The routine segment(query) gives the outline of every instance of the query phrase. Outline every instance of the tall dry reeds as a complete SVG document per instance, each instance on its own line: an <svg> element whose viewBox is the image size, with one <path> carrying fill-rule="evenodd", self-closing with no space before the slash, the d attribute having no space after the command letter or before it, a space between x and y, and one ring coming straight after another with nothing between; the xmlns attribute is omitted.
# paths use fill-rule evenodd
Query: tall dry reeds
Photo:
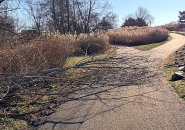
<svg viewBox="0 0 185 130"><path fill-rule="evenodd" d="M93 33L89 34L83 34L79 35L75 42L74 47L75 45L75 55L90 55L102 53L106 51L106 50L110 48L109 39L109 37L107 35L98 33Z"/></svg>
<svg viewBox="0 0 185 130"><path fill-rule="evenodd" d="M74 50L72 45L67 42L71 42L71 40L66 38L65 40L58 37L49 37L47 38L38 40L28 44L24 45L17 46L16 48L12 49L4 49L0 51L0 72L3 73L25 73L31 71L37 71L51 68L62 67L65 63L67 58L73 51Z"/></svg>
<svg viewBox="0 0 185 130"><path fill-rule="evenodd" d="M29 43L21 45L18 45L14 47L11 47L0 49L0 73L24 73L32 71L37 71L46 69L63 67L67 59L67 57L77 55L75 56L84 55L95 54L104 52L110 47L109 40L108 36L107 36L103 34L98 34L93 33L89 34L82 34L78 36L76 35L62 35L56 34L48 36L46 35L31 41Z"/></svg>
<svg viewBox="0 0 185 130"><path fill-rule="evenodd" d="M167 40L169 36L169 31L163 28L157 27L125 27L123 28L122 28L111 30L108 31L107 34L109 36L109 40L111 44L116 44L132 46L133 45L139 45L151 43L161 42Z"/></svg>

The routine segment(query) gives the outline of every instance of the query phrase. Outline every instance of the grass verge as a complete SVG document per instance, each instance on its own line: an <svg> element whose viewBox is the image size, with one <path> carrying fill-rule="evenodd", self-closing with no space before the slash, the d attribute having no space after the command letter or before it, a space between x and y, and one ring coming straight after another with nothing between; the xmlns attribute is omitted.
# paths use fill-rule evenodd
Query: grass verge
<svg viewBox="0 0 185 130"><path fill-rule="evenodd" d="M135 49L143 51L147 51L162 45L167 42L161 42L159 43L153 43L145 45L134 46Z"/></svg>
<svg viewBox="0 0 185 130"><path fill-rule="evenodd" d="M162 45L171 40L172 38L173 37L169 37L167 41L156 43L154 43L143 45L134 46L135 49L143 51L147 51Z"/></svg>
<svg viewBox="0 0 185 130"><path fill-rule="evenodd" d="M180 97L185 100L185 80L178 80L180 81L176 81L174 82L170 81L170 83L171 85ZM166 76L168 80L170 80L172 75L173 75L176 70L177 72L177 68L173 67L169 67L171 68L166 68Z"/></svg>
<svg viewBox="0 0 185 130"><path fill-rule="evenodd" d="M116 55L116 48L112 47L114 48L109 49L106 51L104 52L106 53L92 56L85 55L87 56L80 56L72 57L68 58L66 62L65 67L74 66L80 63L81 63L93 60L99 60L107 58L110 58Z"/></svg>

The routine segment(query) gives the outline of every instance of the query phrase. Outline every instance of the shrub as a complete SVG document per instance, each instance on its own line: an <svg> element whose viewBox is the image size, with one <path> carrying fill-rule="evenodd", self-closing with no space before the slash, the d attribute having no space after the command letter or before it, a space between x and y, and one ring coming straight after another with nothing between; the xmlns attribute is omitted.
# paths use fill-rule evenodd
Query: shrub
<svg viewBox="0 0 185 130"><path fill-rule="evenodd" d="M117 29L108 31L107 34L109 36L109 40L111 44L115 44L126 45L130 46L137 45L149 44L150 43L161 42L167 40L169 36L169 31L163 28L155 27L125 27L123 28Z"/></svg>
<svg viewBox="0 0 185 130"><path fill-rule="evenodd" d="M0 72L3 73L25 73L31 71L37 71L45 69L60 67L62 67L65 63L67 58L73 51L74 50L71 44L67 43L71 41L69 38L67 41L67 37L64 41L62 38L58 37L50 37L42 39L41 39L37 41L31 41L33 42L26 45L19 46L14 49L4 49L0 51L0 62L1 60L0 67Z"/></svg>
<svg viewBox="0 0 185 130"><path fill-rule="evenodd" d="M75 43L75 49L76 47L75 55L91 55L105 52L110 46L109 41L109 39L107 35L96 33L96 34L94 33L90 33L92 34L87 35L89 34L83 34L79 35Z"/></svg>

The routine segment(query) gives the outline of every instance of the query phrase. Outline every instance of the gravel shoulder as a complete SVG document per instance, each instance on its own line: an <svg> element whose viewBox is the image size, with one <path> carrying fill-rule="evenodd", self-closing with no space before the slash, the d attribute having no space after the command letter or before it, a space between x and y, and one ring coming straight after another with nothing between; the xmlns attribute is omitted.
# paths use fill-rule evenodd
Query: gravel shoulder
<svg viewBox="0 0 185 130"><path fill-rule="evenodd" d="M113 84L119 82L120 86L118 87L111 87L111 84L101 86L95 85L98 87L98 90L92 89L91 93L95 92L93 95L83 98L75 98L79 100L74 100L66 103L61 106L55 113L48 118L44 125L42 125L36 129L43 130L111 130L150 130L154 129L161 130L183 130L185 127L185 102L181 100L172 88L166 79L163 69L164 61L174 52L179 48L185 45L185 37L177 34L171 34L173 39L163 45L146 52L142 52L128 47L118 47L117 51L118 55L117 59L124 59L125 55L132 55L132 57L139 57L130 61L137 65L148 67L147 72L152 75L148 80L148 82L138 83L131 85L122 84L123 82L125 83L124 77L128 77L130 75L125 75L125 71L121 69L115 70L115 74L113 78L112 71L107 70L101 75L106 77L106 81ZM117 66L124 66L124 62L114 60L117 62ZM137 69L137 76L142 77L142 73ZM133 75L130 76L133 79L138 78ZM102 91L105 86L107 91ZM80 95L84 94L82 91ZM130 82L135 82L134 80Z"/></svg>

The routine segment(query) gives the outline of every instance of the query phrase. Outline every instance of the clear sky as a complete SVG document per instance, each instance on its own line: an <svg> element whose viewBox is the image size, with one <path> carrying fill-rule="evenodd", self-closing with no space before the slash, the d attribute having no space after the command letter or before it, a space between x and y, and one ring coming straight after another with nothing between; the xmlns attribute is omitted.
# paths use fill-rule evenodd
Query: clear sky
<svg viewBox="0 0 185 130"><path fill-rule="evenodd" d="M153 24L154 25L158 25L165 24L170 22L177 21L178 19L178 12L184 10L185 10L185 0L109 0L110 3L112 3L113 10L117 15L118 13L119 19L119 25L123 22L123 18L129 14L134 13L140 5L141 6L145 8L149 11L152 16L154 16L155 20Z"/></svg>

